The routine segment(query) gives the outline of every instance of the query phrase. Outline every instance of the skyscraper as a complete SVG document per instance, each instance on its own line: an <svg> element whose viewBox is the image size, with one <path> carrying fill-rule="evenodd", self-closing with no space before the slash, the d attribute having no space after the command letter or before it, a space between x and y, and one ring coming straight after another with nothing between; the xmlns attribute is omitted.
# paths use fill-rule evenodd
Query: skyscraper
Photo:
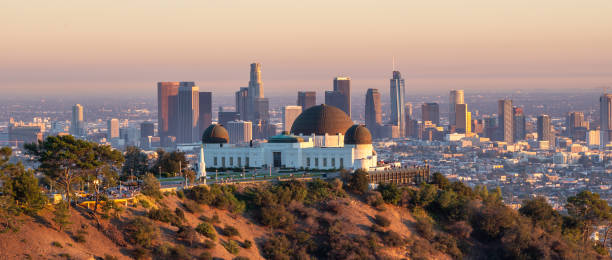
<svg viewBox="0 0 612 260"><path fill-rule="evenodd" d="M451 127L456 125L456 116L455 109L457 104L464 104L464 91L462 90L451 90L450 92L449 105L449 123Z"/></svg>
<svg viewBox="0 0 612 260"><path fill-rule="evenodd" d="M237 121L231 121L227 122L226 128L228 132L230 139L230 143L234 144L249 143L252 139L252 122L239 120Z"/></svg>
<svg viewBox="0 0 612 260"><path fill-rule="evenodd" d="M509 143L514 143L513 136L514 138L513 131L513 119L512 100L505 99L498 101L498 130L499 136L498 140L503 141Z"/></svg>
<svg viewBox="0 0 612 260"><path fill-rule="evenodd" d="M199 88L192 82L181 82L180 84L178 96L179 104L178 112L179 116L177 142L184 143L191 143L199 140L200 131L199 124Z"/></svg>
<svg viewBox="0 0 612 260"><path fill-rule="evenodd" d="M247 112L249 115L247 118L252 121L259 120L256 114L262 114L264 111L258 111L254 110L259 106L255 104L258 99L264 98L263 83L261 77L261 63L251 63L250 66L250 77L248 85L248 101L249 103L247 107L249 108Z"/></svg>
<svg viewBox="0 0 612 260"><path fill-rule="evenodd" d="M588 128L588 123L584 118L584 112L579 112L573 111L568 113L566 120L567 124L567 135L572 138L575 139L575 133L578 128Z"/></svg>
<svg viewBox="0 0 612 260"><path fill-rule="evenodd" d="M218 114L218 122L220 125L227 126L228 122L232 121L236 121L240 120L240 116L238 112L230 111L219 111Z"/></svg>
<svg viewBox="0 0 612 260"><path fill-rule="evenodd" d="M526 119L522 108L518 107L513 107L513 127L514 141L524 140L526 135Z"/></svg>
<svg viewBox="0 0 612 260"><path fill-rule="evenodd" d="M84 117L83 108L84 107L79 104L75 104L72 108L72 116L70 132L73 136L82 136L85 134L84 131Z"/></svg>
<svg viewBox="0 0 612 260"><path fill-rule="evenodd" d="M249 114L248 115L249 105L249 101L248 88L243 86L240 90L235 93L235 102L236 112L238 112L240 116L240 119L244 120L248 120Z"/></svg>
<svg viewBox="0 0 612 260"><path fill-rule="evenodd" d="M157 82L158 98L158 133L162 146L168 146L177 135L178 119L178 94L180 82Z"/></svg>
<svg viewBox="0 0 612 260"><path fill-rule="evenodd" d="M107 120L107 140L113 139L115 138L119 138L119 120L115 118L114 118Z"/></svg>
<svg viewBox="0 0 612 260"><path fill-rule="evenodd" d="M541 141L547 141L549 142L549 146L553 146L554 144L554 137L551 131L551 120L549 116L547 115L542 115L538 117L537 122L537 126L538 140Z"/></svg>
<svg viewBox="0 0 612 260"><path fill-rule="evenodd" d="M316 105L316 92L312 91L299 91L298 94L297 105L302 107L302 111L304 111L309 108Z"/></svg>
<svg viewBox="0 0 612 260"><path fill-rule="evenodd" d="M391 114L390 123L398 126L399 128L400 136L403 136L405 133L405 83L399 71L393 71L392 75L392 79L390 79L390 100Z"/></svg>
<svg viewBox="0 0 612 260"><path fill-rule="evenodd" d="M198 99L199 105L199 127L198 138L195 140L199 140L205 130L212 122L212 92L199 92L199 101Z"/></svg>
<svg viewBox="0 0 612 260"><path fill-rule="evenodd" d="M439 125L440 116L439 115L439 104L437 103L425 103L421 105L422 113L422 121L431 121L434 125Z"/></svg>
<svg viewBox="0 0 612 260"><path fill-rule="evenodd" d="M612 139L612 94L603 94L600 98L600 133L601 137L600 141L600 145L605 147Z"/></svg>
<svg viewBox="0 0 612 260"><path fill-rule="evenodd" d="M351 116L351 109L350 86L350 77L335 77L333 83L333 91L325 91L325 104L334 106L344 111L347 115Z"/></svg>
<svg viewBox="0 0 612 260"><path fill-rule="evenodd" d="M382 124L382 115L380 99L380 94L377 89L369 88L366 93L365 106L365 122L366 126L370 131L375 138L380 138L380 128Z"/></svg>
<svg viewBox="0 0 612 260"><path fill-rule="evenodd" d="M283 131L290 132L292 125L295 120L302 112L302 107L300 106L284 106L283 109L283 113L282 117L283 123Z"/></svg>
<svg viewBox="0 0 612 260"><path fill-rule="evenodd" d="M471 113L469 112L467 104L457 104L455 107L455 128L458 133L462 133L469 134L471 133Z"/></svg>
<svg viewBox="0 0 612 260"><path fill-rule="evenodd" d="M140 135L141 139L143 138L147 138L150 136L154 136L154 126L153 122L145 121L140 124Z"/></svg>

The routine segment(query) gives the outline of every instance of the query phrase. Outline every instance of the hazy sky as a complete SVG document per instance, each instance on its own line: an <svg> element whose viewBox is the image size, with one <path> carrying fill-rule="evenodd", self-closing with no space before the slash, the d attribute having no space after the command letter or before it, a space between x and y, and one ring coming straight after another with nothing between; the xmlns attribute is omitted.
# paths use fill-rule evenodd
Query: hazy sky
<svg viewBox="0 0 612 260"><path fill-rule="evenodd" d="M294 93L297 89L330 90L333 76L346 75L353 79L354 94L371 87L381 89L383 94L387 93L392 67L392 56L396 58L396 66L406 78L407 92L442 91L452 88L483 89L596 88L605 85L612 86L612 0L456 0L438 1L406 0L347 1L321 0L298 1L276 0L243 1L231 0L160 1L4 0L0 5L0 95L100 95L155 95L155 82L160 81L196 81L201 88L228 95L247 83L249 63L256 61L262 62L265 93Z"/></svg>

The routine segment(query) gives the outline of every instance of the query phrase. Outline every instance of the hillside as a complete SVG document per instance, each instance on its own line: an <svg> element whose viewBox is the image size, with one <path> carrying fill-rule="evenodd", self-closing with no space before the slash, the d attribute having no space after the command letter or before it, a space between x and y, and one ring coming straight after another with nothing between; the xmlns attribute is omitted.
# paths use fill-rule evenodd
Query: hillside
<svg viewBox="0 0 612 260"><path fill-rule="evenodd" d="M42 258L63 259L70 257L74 259L88 259L92 257L114 256L120 259L129 259L135 256L134 249L138 247L131 243L123 247L112 241L102 230L108 230L107 225L117 225L121 230L121 226L137 217L146 215L147 209L138 203L123 210L118 219L101 221L105 227L99 230L96 223L84 209L78 208L71 210L70 224L61 232L53 221L52 210L48 208L41 211L39 216L34 218L25 216L21 218L22 222L18 231L0 234L0 245L1 259L23 259L29 257L36 259ZM201 222L202 217L213 218L216 214L219 218L219 223L213 224L218 235L213 249L206 249L201 245L190 246L183 241L179 241L176 235L178 228L160 221L153 222L160 231L160 237L156 239L154 248L166 243L172 248L184 246L187 253L195 258L206 251L213 257L229 259L241 256L251 259L265 259L260 246L277 232L288 233L283 230L270 229L259 224L248 214L234 214L226 210L219 209L206 205L201 205L201 212L191 213L182 206L186 199L180 199L174 194L166 194L156 205L165 205L172 213L178 208L185 212L184 224L194 228ZM311 227L315 218L338 219L342 221L342 231L353 236L367 236L370 231L375 215L379 214L388 218L392 222L388 228L395 231L407 240L421 239L413 231L414 220L407 209L388 205L384 211L380 211L366 204L354 196L329 200L326 204L335 205L337 213L309 208L312 215L297 221L296 226ZM227 225L235 227L240 234L236 240L242 241L247 240L254 241L256 245L248 249L241 248L236 255L230 253L220 244L229 241L221 229ZM409 248L405 247L387 248L380 251L391 258L403 258L409 255ZM82 233L84 241L79 242L74 236ZM199 244L207 240L204 236L198 235ZM441 259L448 258L441 254L435 254L436 258ZM164 258L154 254L156 258ZM125 240L129 240L126 235Z"/></svg>

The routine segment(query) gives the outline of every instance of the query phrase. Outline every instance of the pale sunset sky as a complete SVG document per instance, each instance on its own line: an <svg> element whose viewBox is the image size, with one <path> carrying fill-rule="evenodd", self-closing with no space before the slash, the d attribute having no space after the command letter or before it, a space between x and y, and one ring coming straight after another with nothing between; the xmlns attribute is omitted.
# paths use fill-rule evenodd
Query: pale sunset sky
<svg viewBox="0 0 612 260"><path fill-rule="evenodd" d="M7 97L24 95L89 96L100 95L155 96L156 81L196 81L202 90L213 91L220 95L229 95L248 82L249 62L261 61L265 94L289 94L301 90L331 90L333 77L343 75L352 77L353 94L364 93L367 88L377 88L387 92L392 68L392 57L405 78L407 92L447 91L452 88L475 90L556 89L562 90L595 89L605 85L612 86L612 0L450 0L428 1L404 0L348 1L321 0L299 1L277 0L178 0L174 1L138 0L121 1L45 0L3 0L0 6L0 95Z"/></svg>

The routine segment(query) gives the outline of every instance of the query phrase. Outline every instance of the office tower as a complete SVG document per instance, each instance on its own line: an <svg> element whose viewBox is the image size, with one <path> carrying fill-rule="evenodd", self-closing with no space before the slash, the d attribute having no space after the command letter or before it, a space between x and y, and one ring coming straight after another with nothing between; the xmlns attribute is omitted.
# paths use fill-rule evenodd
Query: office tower
<svg viewBox="0 0 612 260"><path fill-rule="evenodd" d="M503 141L509 143L513 143L513 119L512 100L505 99L498 101L498 132L499 134L498 141Z"/></svg>
<svg viewBox="0 0 612 260"><path fill-rule="evenodd" d="M316 92L312 91L299 91L298 94L297 105L302 107L302 111L304 111L309 108L316 105Z"/></svg>
<svg viewBox="0 0 612 260"><path fill-rule="evenodd" d="M464 91L462 90L451 90L450 92L449 105L449 123L451 127L456 125L456 116L455 109L457 104L464 104Z"/></svg>
<svg viewBox="0 0 612 260"><path fill-rule="evenodd" d="M226 126L229 121L236 121L240 120L240 115L238 112L230 111L219 111L218 114L218 123L221 125Z"/></svg>
<svg viewBox="0 0 612 260"><path fill-rule="evenodd" d="M350 77L335 77L333 83L333 91L325 91L325 104L334 106L342 110L350 117L351 113L350 82Z"/></svg>
<svg viewBox="0 0 612 260"><path fill-rule="evenodd" d="M119 120L115 118L111 119L110 118L107 122L107 138L108 140L116 138L119 138Z"/></svg>
<svg viewBox="0 0 612 260"><path fill-rule="evenodd" d="M408 117L412 118L413 108L413 107L412 103L406 103L405 106L405 113L407 116ZM406 123L407 125L407 120Z"/></svg>
<svg viewBox="0 0 612 260"><path fill-rule="evenodd" d="M282 117L283 123L283 131L290 132L292 125L295 120L302 112L302 107L300 106L284 106L283 109L283 113Z"/></svg>
<svg viewBox="0 0 612 260"><path fill-rule="evenodd" d="M141 139L143 138L147 138L150 136L154 136L154 124L153 122L145 121L140 124L140 135Z"/></svg>
<svg viewBox="0 0 612 260"><path fill-rule="evenodd" d="M169 146L177 135L178 119L178 94L180 82L157 82L158 98L158 135L163 146Z"/></svg>
<svg viewBox="0 0 612 260"><path fill-rule="evenodd" d="M541 141L548 141L550 146L553 146L555 142L553 132L552 134L551 127L551 120L549 116L547 115L542 115L537 118L537 126L538 140Z"/></svg>
<svg viewBox="0 0 612 260"><path fill-rule="evenodd" d="M455 128L458 133L462 133L469 134L471 133L471 114L468 110L468 108L467 104L457 104L455 107Z"/></svg>
<svg viewBox="0 0 612 260"><path fill-rule="evenodd" d="M513 110L513 127L514 141L524 140L526 135L526 119L522 108L518 107L514 107Z"/></svg>
<svg viewBox="0 0 612 260"><path fill-rule="evenodd" d="M393 71L392 75L392 79L390 79L390 103L391 110L390 117L390 123L398 126L399 128L400 136L404 136L405 132L405 83L399 71Z"/></svg>
<svg viewBox="0 0 612 260"><path fill-rule="evenodd" d="M237 121L231 121L227 122L226 128L228 132L230 139L230 143L234 144L249 143L252 139L252 122L239 120Z"/></svg>
<svg viewBox="0 0 612 260"><path fill-rule="evenodd" d="M497 121L495 117L486 117L483 119L484 123L484 129L485 137L492 139L495 139L497 134Z"/></svg>
<svg viewBox="0 0 612 260"><path fill-rule="evenodd" d="M248 108L247 112L249 115L247 118L252 121L262 119L255 116L258 111L254 109L258 106L255 104L259 98L260 99L264 98L263 84L261 77L261 63L251 63L250 66L250 77L248 85ZM263 111L259 111L260 114Z"/></svg>
<svg viewBox="0 0 612 260"><path fill-rule="evenodd" d="M600 145L604 147L609 144L612 139L612 94L603 94L600 98L600 133L601 137L600 141Z"/></svg>
<svg viewBox="0 0 612 260"><path fill-rule="evenodd" d="M581 134L586 133L589 127L588 121L585 121L583 112L577 112L573 111L568 113L566 120L567 124L567 136L571 137L574 140L582 140L587 137Z"/></svg>
<svg viewBox="0 0 612 260"><path fill-rule="evenodd" d="M192 82L181 82L180 84L178 96L178 112L179 116L177 142L182 143L190 143L198 141L200 139L199 116L199 88Z"/></svg>
<svg viewBox="0 0 612 260"><path fill-rule="evenodd" d="M249 103L248 88L243 86L240 90L235 93L235 102L236 112L238 112L241 120L248 120L249 115L248 113L249 107Z"/></svg>
<svg viewBox="0 0 612 260"><path fill-rule="evenodd" d="M70 132L73 136L83 136L85 135L84 126L84 121L83 108L84 107L79 104L75 104L72 108L72 116Z"/></svg>
<svg viewBox="0 0 612 260"><path fill-rule="evenodd" d="M421 105L422 111L422 121L431 121L434 125L439 125L440 116L439 115L439 104L437 103L425 103Z"/></svg>
<svg viewBox="0 0 612 260"><path fill-rule="evenodd" d="M365 122L366 126L370 131L374 138L380 138L380 128L382 124L382 115L380 98L380 94L377 89L369 88L366 93L365 106Z"/></svg>
<svg viewBox="0 0 612 260"><path fill-rule="evenodd" d="M198 138L195 140L199 140L205 130L212 122L212 92L199 92L199 120L198 118L199 127Z"/></svg>
<svg viewBox="0 0 612 260"><path fill-rule="evenodd" d="M254 122L259 121L266 122L264 123L269 123L270 119L269 114L269 102L267 98L258 98L256 99L255 99L253 104L254 118Z"/></svg>

